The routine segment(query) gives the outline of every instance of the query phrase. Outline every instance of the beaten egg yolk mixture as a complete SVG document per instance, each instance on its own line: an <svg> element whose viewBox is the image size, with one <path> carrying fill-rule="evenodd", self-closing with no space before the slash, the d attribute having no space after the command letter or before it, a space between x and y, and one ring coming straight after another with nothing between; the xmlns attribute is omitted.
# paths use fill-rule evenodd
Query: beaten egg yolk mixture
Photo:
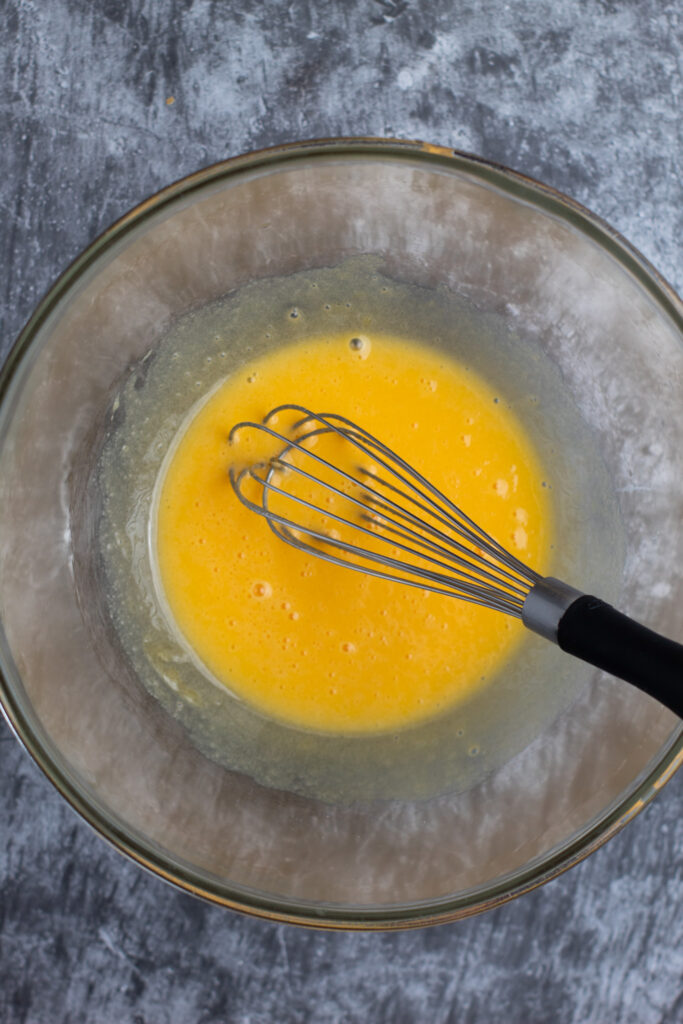
<svg viewBox="0 0 683 1024"><path fill-rule="evenodd" d="M541 573L546 572L550 542L550 506L539 460L519 421L481 378L442 352L400 339L375 335L353 339L347 335L304 341L263 356L224 381L192 415L168 459L156 507L155 540L158 575L170 614L186 643L217 682L265 714L301 728L340 733L365 733L403 728L439 714L486 686L519 644L525 627L511 617L452 598L353 572L298 551L275 537L265 520L239 504L227 474L233 457L227 436L236 421L259 420L274 407L292 401L314 410L344 414L374 434L420 471L511 552Z"/></svg>

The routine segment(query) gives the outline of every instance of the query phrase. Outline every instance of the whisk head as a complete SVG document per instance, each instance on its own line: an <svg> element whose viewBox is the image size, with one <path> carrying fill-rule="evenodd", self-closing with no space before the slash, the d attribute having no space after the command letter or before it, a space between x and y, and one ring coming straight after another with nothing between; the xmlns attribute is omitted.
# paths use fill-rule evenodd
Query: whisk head
<svg viewBox="0 0 683 1024"><path fill-rule="evenodd" d="M245 421L235 425L230 432L231 444L250 431L252 456L243 465L231 465L229 475L239 501L266 520L278 538L308 554L366 574L451 596L520 617L525 598L542 577L511 554L414 468L372 434L345 417L332 413L316 413L298 405L288 404L272 409L261 423ZM283 431L274 429L286 416L292 420Z"/></svg>

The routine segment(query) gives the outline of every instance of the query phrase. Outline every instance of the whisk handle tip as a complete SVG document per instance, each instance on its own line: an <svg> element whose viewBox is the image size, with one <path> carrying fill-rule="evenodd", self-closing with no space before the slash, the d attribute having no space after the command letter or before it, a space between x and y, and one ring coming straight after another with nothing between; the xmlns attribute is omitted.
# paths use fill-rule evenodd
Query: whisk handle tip
<svg viewBox="0 0 683 1024"><path fill-rule="evenodd" d="M683 645L664 637L630 618L596 597L582 594L565 612L558 625L558 645L564 650L634 685L662 703L677 715L683 718Z"/></svg>

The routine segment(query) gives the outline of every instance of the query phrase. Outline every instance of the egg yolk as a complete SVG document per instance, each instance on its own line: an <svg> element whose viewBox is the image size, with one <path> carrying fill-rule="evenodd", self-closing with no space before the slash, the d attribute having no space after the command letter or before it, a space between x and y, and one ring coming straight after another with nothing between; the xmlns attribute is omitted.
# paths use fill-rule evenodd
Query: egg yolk
<svg viewBox="0 0 683 1024"><path fill-rule="evenodd" d="M495 676L521 641L525 628L512 617L453 598L371 577L326 562L287 545L273 534L267 522L240 504L227 477L232 456L227 434L240 420L261 420L272 408L288 402L347 416L381 439L428 478L508 550L539 572L546 572L551 538L551 511L542 468L532 443L515 415L482 378L441 351L401 339L376 335L309 339L263 356L224 381L190 416L166 462L155 513L154 544L159 581L171 619L193 653L216 682L266 714L301 728L340 733L365 733L400 729L437 715L495 681Z"/></svg>

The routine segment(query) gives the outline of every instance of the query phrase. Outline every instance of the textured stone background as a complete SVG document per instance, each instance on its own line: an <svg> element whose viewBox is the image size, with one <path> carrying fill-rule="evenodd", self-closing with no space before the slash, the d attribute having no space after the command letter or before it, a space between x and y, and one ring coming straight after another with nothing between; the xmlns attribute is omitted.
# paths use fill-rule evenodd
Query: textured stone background
<svg viewBox="0 0 683 1024"><path fill-rule="evenodd" d="M612 222L680 289L683 284L680 250L683 222L682 22L678 0L358 0L0 0L0 177L1 341L3 354L42 293L68 261L113 219L166 183L225 156L290 139L339 134L415 136L481 153L560 187ZM430 930L397 934L321 934L245 919L178 894L115 854L66 808L0 724L0 1020L11 1023L128 1022L134 1024L252 1024L306 1022L577 1024L683 1022L683 778L675 778L647 811L597 854L545 888L478 919Z"/></svg>

